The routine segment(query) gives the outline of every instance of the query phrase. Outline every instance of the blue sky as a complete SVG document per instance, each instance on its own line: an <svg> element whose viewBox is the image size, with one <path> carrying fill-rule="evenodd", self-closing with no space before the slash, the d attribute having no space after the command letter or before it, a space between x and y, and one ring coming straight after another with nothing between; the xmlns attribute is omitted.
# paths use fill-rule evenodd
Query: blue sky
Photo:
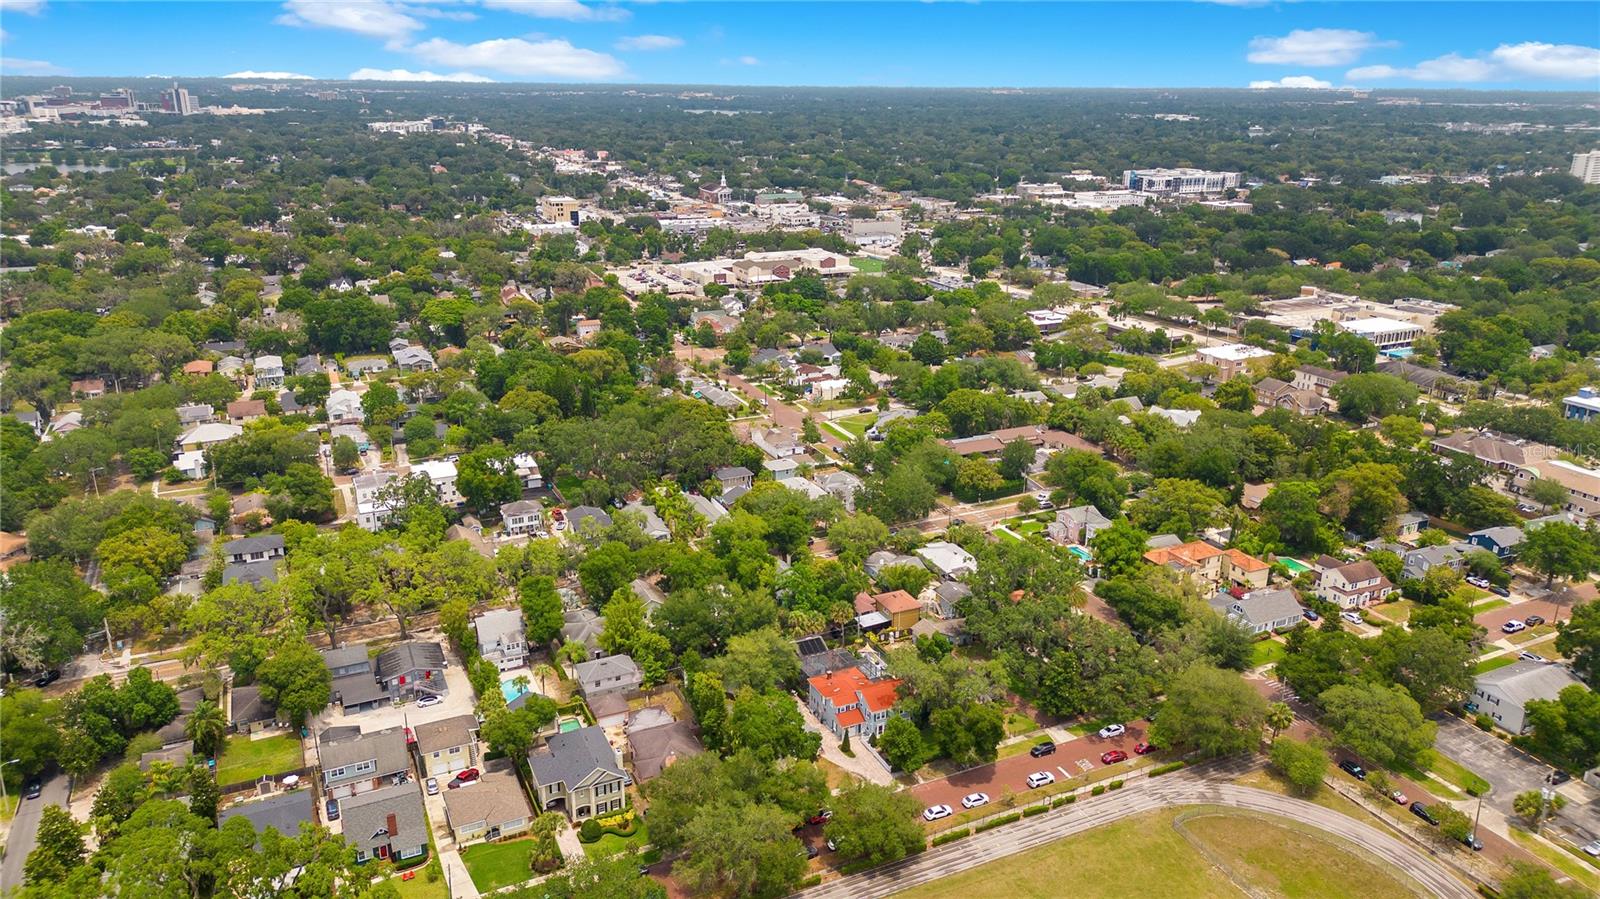
<svg viewBox="0 0 1600 899"><path fill-rule="evenodd" d="M266 73L335 78L607 82L689 84L1082 87L1471 87L1600 91L1600 3L1297 3L1240 1L1187 3L705 2L614 3L585 0L279 0L275 2L80 2L76 0L0 0L0 74L215 76Z"/></svg>

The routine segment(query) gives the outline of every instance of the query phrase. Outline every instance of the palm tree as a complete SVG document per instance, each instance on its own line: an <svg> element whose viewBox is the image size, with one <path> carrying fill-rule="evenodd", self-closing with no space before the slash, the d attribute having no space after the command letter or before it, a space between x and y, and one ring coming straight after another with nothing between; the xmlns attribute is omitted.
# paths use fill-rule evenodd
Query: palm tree
<svg viewBox="0 0 1600 899"><path fill-rule="evenodd" d="M1293 724L1295 716L1293 711L1286 703L1280 702L1271 703L1266 715L1266 723L1271 732L1271 740L1274 742L1281 731L1285 730Z"/></svg>
<svg viewBox="0 0 1600 899"><path fill-rule="evenodd" d="M547 677L558 677L559 674L556 669L549 664L545 663L538 663L531 667L532 675L538 678L541 687L540 694L548 695L545 686Z"/></svg>
<svg viewBox="0 0 1600 899"><path fill-rule="evenodd" d="M228 728L228 722L219 706L215 703L208 701L201 701L194 710L185 726L186 735L192 740L197 752L208 757L215 757L220 751L224 743Z"/></svg>

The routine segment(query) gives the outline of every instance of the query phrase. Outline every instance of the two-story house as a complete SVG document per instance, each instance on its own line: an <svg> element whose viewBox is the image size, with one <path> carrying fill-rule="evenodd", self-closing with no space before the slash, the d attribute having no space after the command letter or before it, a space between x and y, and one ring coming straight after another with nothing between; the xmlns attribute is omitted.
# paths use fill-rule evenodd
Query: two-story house
<svg viewBox="0 0 1600 899"><path fill-rule="evenodd" d="M1490 551L1503 560L1513 558L1518 552L1518 548L1525 538L1523 529L1512 526L1495 526L1474 531L1468 535L1468 541L1472 546Z"/></svg>
<svg viewBox="0 0 1600 899"><path fill-rule="evenodd" d="M268 534L259 536L236 539L224 545L223 552L226 564L239 565L267 561L273 561L286 557L286 546L283 536L275 534Z"/></svg>
<svg viewBox="0 0 1600 899"><path fill-rule="evenodd" d="M416 783L403 783L341 800L339 806L344 838L356 851L356 861L386 860L399 862L422 857L427 853L429 844L429 826L420 789Z"/></svg>
<svg viewBox="0 0 1600 899"><path fill-rule="evenodd" d="M524 666L528 653L522 616L519 610L501 609L488 611L472 620L481 657L495 664L501 672Z"/></svg>
<svg viewBox="0 0 1600 899"><path fill-rule="evenodd" d="M808 706L819 721L841 739L848 733L858 739L879 736L893 711L900 680L891 678L872 680L857 667L850 667L808 679Z"/></svg>
<svg viewBox="0 0 1600 899"><path fill-rule="evenodd" d="M350 728L330 729L317 734L317 755L324 792L331 798L340 799L379 789L398 778L411 772L410 756L405 729L402 725L364 733L352 732Z"/></svg>
<svg viewBox="0 0 1600 899"><path fill-rule="evenodd" d="M375 532L383 528L392 514L391 503L383 498L383 491L397 476L394 471L380 468L359 473L351 481L357 508L357 522L363 529Z"/></svg>
<svg viewBox="0 0 1600 899"><path fill-rule="evenodd" d="M323 662L331 674L331 697L346 715L372 709L391 700L389 695L376 679L367 644L358 643L322 651Z"/></svg>
<svg viewBox="0 0 1600 899"><path fill-rule="evenodd" d="M1348 373L1309 365L1301 365L1294 370L1291 382L1293 389L1310 390L1322 397L1328 397L1332 387L1349 377Z"/></svg>
<svg viewBox="0 0 1600 899"><path fill-rule="evenodd" d="M1087 545L1097 533L1111 526L1112 522L1095 507L1091 505L1082 505L1057 511L1054 521L1047 526L1047 533L1051 540L1059 544L1072 544Z"/></svg>
<svg viewBox="0 0 1600 899"><path fill-rule="evenodd" d="M465 714L414 725L412 730L424 777L447 777L468 767L476 767L480 759L478 748L479 723L475 715Z"/></svg>
<svg viewBox="0 0 1600 899"><path fill-rule="evenodd" d="M894 633L908 633L921 615L921 606L917 599L903 589L874 594L859 592L853 599L858 623L864 629L885 628Z"/></svg>
<svg viewBox="0 0 1600 899"><path fill-rule="evenodd" d="M714 473L714 477L721 483L724 493L740 486L747 489L753 486L755 474L744 466L730 466L717 469Z"/></svg>
<svg viewBox="0 0 1600 899"><path fill-rule="evenodd" d="M576 664L574 669L580 691L586 698L611 692L632 693L639 689L642 682L642 673L636 663L628 655L612 655Z"/></svg>
<svg viewBox="0 0 1600 899"><path fill-rule="evenodd" d="M529 752L528 760L539 811L561 811L574 822L620 810L626 805L625 776L616 752L607 739L603 728L592 726L550 736L545 745Z"/></svg>
<svg viewBox="0 0 1600 899"><path fill-rule="evenodd" d="M444 675L445 658L442 646L435 642L412 641L392 646L382 651L377 657L374 671L377 681L390 697L404 700L413 696L444 695L448 689Z"/></svg>
<svg viewBox="0 0 1600 899"><path fill-rule="evenodd" d="M541 536L545 531L544 508L538 500L519 500L499 506L506 534L512 536Z"/></svg>
<svg viewBox="0 0 1600 899"><path fill-rule="evenodd" d="M1193 541L1176 545L1153 548L1144 553L1144 559L1152 564L1166 567L1190 576L1203 583L1214 585L1232 583L1247 589L1265 588L1270 576L1270 565L1236 549L1221 549L1203 541Z"/></svg>
<svg viewBox="0 0 1600 899"><path fill-rule="evenodd" d="M458 507L464 504L464 499L457 489L458 472L455 463L445 459L416 462L411 467L411 474L427 476L441 504L450 507Z"/></svg>
<svg viewBox="0 0 1600 899"><path fill-rule="evenodd" d="M264 355L256 358L253 363L254 384L256 388L273 387L281 385L285 378L284 362L281 356L273 355Z"/></svg>
<svg viewBox="0 0 1600 899"><path fill-rule="evenodd" d="M1371 560L1360 560L1327 568L1321 571L1317 581L1316 594L1319 598L1336 604L1345 609L1356 609L1381 601L1397 590Z"/></svg>

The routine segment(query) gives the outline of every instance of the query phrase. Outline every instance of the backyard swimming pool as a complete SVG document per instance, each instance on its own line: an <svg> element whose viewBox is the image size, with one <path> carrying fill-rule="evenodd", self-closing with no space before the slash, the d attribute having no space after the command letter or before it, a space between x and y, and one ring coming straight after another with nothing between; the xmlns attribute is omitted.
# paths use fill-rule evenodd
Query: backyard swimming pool
<svg viewBox="0 0 1600 899"><path fill-rule="evenodd" d="M502 694L508 704L514 701L521 696L531 691L530 689L519 686L515 679L501 681L500 686Z"/></svg>

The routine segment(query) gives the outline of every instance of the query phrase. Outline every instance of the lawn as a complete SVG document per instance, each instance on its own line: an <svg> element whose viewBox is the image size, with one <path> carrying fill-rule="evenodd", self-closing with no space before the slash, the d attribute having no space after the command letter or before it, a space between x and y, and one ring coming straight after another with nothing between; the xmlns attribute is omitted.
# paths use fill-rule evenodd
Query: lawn
<svg viewBox="0 0 1600 899"><path fill-rule="evenodd" d="M1543 624L1509 636L1508 641L1515 645L1522 645L1537 639L1551 635L1555 633L1554 625Z"/></svg>
<svg viewBox="0 0 1600 899"><path fill-rule="evenodd" d="M1005 731L1007 736L1015 736L1032 732L1040 727L1039 723L1027 715L1014 710L1007 713L1005 720Z"/></svg>
<svg viewBox="0 0 1600 899"><path fill-rule="evenodd" d="M401 899L450 899L443 877L433 882L428 881L425 874L419 870L415 877L408 881L402 880L398 877L392 878L390 882L396 889Z"/></svg>
<svg viewBox="0 0 1600 899"><path fill-rule="evenodd" d="M1374 615L1382 617L1396 624L1404 624L1408 621L1415 604L1410 600L1400 600L1390 603L1386 603L1369 609Z"/></svg>
<svg viewBox="0 0 1600 899"><path fill-rule="evenodd" d="M878 419L880 413L874 412L869 413L861 413L833 420L830 423L839 429L845 431L853 438L863 438L866 432Z"/></svg>
<svg viewBox="0 0 1600 899"><path fill-rule="evenodd" d="M1489 790L1490 784L1480 776L1439 752L1435 752L1433 764L1429 767L1433 773L1470 795L1482 795Z"/></svg>
<svg viewBox="0 0 1600 899"><path fill-rule="evenodd" d="M1385 899L1417 895L1393 873L1325 838L1293 830L1287 823L1221 810L1193 818L1193 810L1167 809L1128 818L915 888L901 894L909 899L965 899L970 896L1048 897L1064 895L1063 884L1070 884L1073 897L1127 897L1130 872L1137 872L1137 891L1140 895L1237 898L1241 891L1189 841L1198 841L1232 869L1233 875L1276 895ZM1189 838L1175 828L1173 821L1187 810L1191 816L1183 825Z"/></svg>
<svg viewBox="0 0 1600 899"><path fill-rule="evenodd" d="M1502 598L1495 597L1471 606L1471 610L1474 615L1490 611L1510 605L1509 601Z"/></svg>
<svg viewBox="0 0 1600 899"><path fill-rule="evenodd" d="M1274 664L1286 657L1286 648L1284 644L1275 640L1258 640L1252 647L1252 653L1251 668L1269 664Z"/></svg>
<svg viewBox="0 0 1600 899"><path fill-rule="evenodd" d="M1587 857L1565 851L1537 838L1517 827L1511 827L1510 832L1514 841L1522 847L1596 893L1600 893L1600 871L1596 871L1596 864L1589 861Z"/></svg>
<svg viewBox="0 0 1600 899"><path fill-rule="evenodd" d="M1025 537L1046 533L1048 525L1040 521L1029 519L1018 521L1008 522L1006 526L1013 531Z"/></svg>
<svg viewBox="0 0 1600 899"><path fill-rule="evenodd" d="M648 844L648 829L643 819L639 819L639 827L632 836L622 837L612 834L603 834L601 839L593 843L583 844L584 853L590 858L599 858L613 855L626 851L641 849Z"/></svg>
<svg viewBox="0 0 1600 899"><path fill-rule="evenodd" d="M851 260L851 265L856 268L859 272L873 274L884 272L884 261L874 257L856 257Z"/></svg>
<svg viewBox="0 0 1600 899"><path fill-rule="evenodd" d="M228 738L216 775L218 783L223 785L255 781L267 776L274 776L301 768L304 762L300 740L294 733L287 733L253 741L248 735L235 735Z"/></svg>
<svg viewBox="0 0 1600 899"><path fill-rule="evenodd" d="M1480 675L1514 663L1517 659L1514 654L1506 653L1479 661L1474 667L1473 673Z"/></svg>
<svg viewBox="0 0 1600 899"><path fill-rule="evenodd" d="M481 843L468 846L462 853L462 858L478 891L483 893L528 880L534 875L528 865L528 854L533 844L532 839L515 839L496 843Z"/></svg>

